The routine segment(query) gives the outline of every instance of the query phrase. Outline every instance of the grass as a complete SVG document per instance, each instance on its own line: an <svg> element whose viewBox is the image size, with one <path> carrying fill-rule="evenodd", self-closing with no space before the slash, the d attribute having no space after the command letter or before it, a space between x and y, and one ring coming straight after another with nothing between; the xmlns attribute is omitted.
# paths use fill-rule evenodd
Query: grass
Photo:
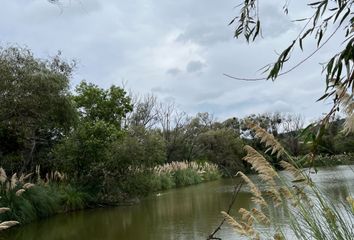
<svg viewBox="0 0 354 240"><path fill-rule="evenodd" d="M6 206L9 210L0 215L0 221L4 221L7 219L13 219L23 224L39 219L48 217L58 213L85 208L88 201L89 196L68 184L60 182L50 182L50 179L56 178L54 173L52 177L47 177L45 181L38 177L32 177L31 173L27 177L23 175L18 179L16 173L10 177L7 176L5 171L0 167L0 206ZM29 182L30 177L37 182L36 184Z"/></svg>
<svg viewBox="0 0 354 240"><path fill-rule="evenodd" d="M218 179L222 176L216 165L207 163L184 162L172 162L157 166L152 169L139 169L134 170L132 175L123 182L120 187L122 191L133 197L140 196L145 196L151 193L178 187L188 186Z"/></svg>
<svg viewBox="0 0 354 240"><path fill-rule="evenodd" d="M45 179L40 178L40 170L38 167L35 174L22 175L18 178L16 173L9 178L1 167L0 169L0 206L4 206L7 211L0 212L0 230L6 228L15 223L6 221L8 219L12 219L22 224L28 223L38 219L45 218L53 215L59 213L83 209L89 206L98 206L101 199L93 197L84 190L77 186L72 184L67 180L65 175L58 172L54 172L46 175ZM151 169L146 169L134 171L128 178L116 183L120 190L118 194L127 196L130 198L145 196L151 193L176 187L186 186L216 179L221 176L216 166L208 163L198 164L193 162L189 163L185 162L173 162L173 163L161 165ZM107 193L107 196L116 194L114 193Z"/></svg>
<svg viewBox="0 0 354 240"><path fill-rule="evenodd" d="M271 153L277 156L280 161L281 166L289 173L286 177L277 173L272 165L268 163L265 157L250 146L244 147L247 154L244 160L250 164L260 180L264 189L261 191L259 187L249 178L242 172L238 173L246 184L252 194L252 200L256 206L251 209L239 209L240 218L235 218L231 216L226 212L222 212L225 219L236 232L251 239L270 239L279 240L286 239L288 235L292 235L289 239L298 239L305 240L309 239L324 240L331 240L335 239L350 240L354 239L354 231L353 227L354 217L354 199L350 196L347 197L347 202L343 202L342 206L334 205L316 185L311 179L307 172L303 172L296 163L295 159L291 157L275 139L273 135L271 135L256 125L251 125L252 129L261 140L268 148ZM282 207L288 213L290 233L285 234L284 226L278 224L272 220L271 209ZM260 230L262 226L270 230L268 231Z"/></svg>

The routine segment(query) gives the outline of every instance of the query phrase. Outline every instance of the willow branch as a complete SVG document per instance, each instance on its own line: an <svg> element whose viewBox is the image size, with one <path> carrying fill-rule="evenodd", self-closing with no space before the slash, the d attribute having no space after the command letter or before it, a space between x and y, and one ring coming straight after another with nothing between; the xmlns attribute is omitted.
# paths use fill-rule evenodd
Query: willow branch
<svg viewBox="0 0 354 240"><path fill-rule="evenodd" d="M311 58L314 55L329 42L339 29L341 25L338 25L337 27L325 41L317 48L310 54L305 58L289 69L279 74L278 74L277 78L280 76L282 76L294 70ZM237 77L227 74L224 73L223 75L227 77L231 78L235 80L244 81L261 81L268 80L268 77L254 78L247 78Z"/></svg>

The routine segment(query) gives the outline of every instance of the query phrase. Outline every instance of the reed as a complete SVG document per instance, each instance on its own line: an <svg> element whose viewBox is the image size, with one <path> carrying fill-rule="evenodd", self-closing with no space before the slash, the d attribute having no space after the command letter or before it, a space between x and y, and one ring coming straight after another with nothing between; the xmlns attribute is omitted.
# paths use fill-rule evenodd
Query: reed
<svg viewBox="0 0 354 240"><path fill-rule="evenodd" d="M0 167L0 205L6 207L0 208L0 222L4 221L0 227L3 230L13 226L13 220L9 223L4 219L13 219L23 224L38 219L48 217L57 213L70 211L86 207L89 197L88 195L64 182L65 178L64 174L57 172L47 173L45 179L40 178L40 168L39 165L36 169L35 174L22 174L18 178L16 173L9 177L4 169ZM33 179L36 183L29 181Z"/></svg>
<svg viewBox="0 0 354 240"><path fill-rule="evenodd" d="M0 231L2 231L14 226L18 224L20 223L17 221L5 221L1 222L0 220ZM0 214L6 213L6 212L10 211L10 208L5 207L1 207L3 208L0 208Z"/></svg>
<svg viewBox="0 0 354 240"><path fill-rule="evenodd" d="M354 199L350 196L347 197L347 202L343 204L345 208L339 208L329 201L326 197L311 179L308 172L305 172L298 167L294 158L290 156L276 139L270 134L256 125L252 124L251 127L255 132L257 137L268 147L267 151L277 156L280 160L280 164L289 175L284 176L277 173L272 165L267 161L265 157L250 146L246 146L245 150L247 154L244 160L249 163L265 189L261 191L257 185L251 179L241 172L236 173L244 180L252 194L252 200L256 207L249 209L245 209L241 208L239 211L240 217L236 218L224 212L221 212L225 219L236 232L251 239L272 239L279 240L291 235L290 239L294 239L294 235L297 239L308 240L306 239L331 240L336 239L349 240L354 239L354 232L353 228L354 216ZM289 213L289 226L291 232L286 234L283 226L278 226L274 220L272 222L271 209L275 207L281 207ZM266 232L259 230L261 226L269 226L273 226Z"/></svg>

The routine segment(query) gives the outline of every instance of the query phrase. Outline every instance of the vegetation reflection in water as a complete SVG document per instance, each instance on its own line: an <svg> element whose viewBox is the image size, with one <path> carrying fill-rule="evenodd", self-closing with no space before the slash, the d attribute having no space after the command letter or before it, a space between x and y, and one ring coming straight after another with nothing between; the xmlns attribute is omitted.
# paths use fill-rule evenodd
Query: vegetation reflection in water
<svg viewBox="0 0 354 240"><path fill-rule="evenodd" d="M181 239L205 239L221 219L220 211L225 210L229 203L235 181L231 179L226 179L194 186L172 190L144 199L140 204L113 208L90 210L60 215L10 230L3 235L1 239L12 240L53 240L70 239L87 240L102 239L106 240L125 239L152 239L156 240ZM341 203L349 193L354 191L352 184L354 177L354 172L347 166L339 166L334 168L321 169L313 178L334 202ZM253 204L250 200L251 194L242 190L233 209L234 215L239 207L248 208ZM224 239L241 239L226 225L219 235ZM287 218L286 212L279 209L274 209L275 222L286 224Z"/></svg>

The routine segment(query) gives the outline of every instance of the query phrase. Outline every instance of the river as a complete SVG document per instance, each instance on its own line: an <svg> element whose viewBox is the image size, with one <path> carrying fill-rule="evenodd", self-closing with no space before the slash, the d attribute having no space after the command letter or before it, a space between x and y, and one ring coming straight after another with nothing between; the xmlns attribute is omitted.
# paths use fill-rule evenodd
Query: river
<svg viewBox="0 0 354 240"><path fill-rule="evenodd" d="M236 180L230 179L224 179L216 181L183 188L175 189L153 195L144 199L138 205L89 210L65 214L61 214L29 224L11 229L4 233L0 238L5 240L128 240L180 240L205 239L219 223L222 219L220 211L227 210ZM354 194L354 166L339 166L331 168L321 168L317 174L312 174L313 179L333 202L345 201L346 196ZM254 204L250 201L251 195L245 186L241 191L233 208L233 214L241 207L248 208ZM237 239L242 239L227 225L216 235L224 240ZM281 211L276 211L276 221L286 224L287 216Z"/></svg>

